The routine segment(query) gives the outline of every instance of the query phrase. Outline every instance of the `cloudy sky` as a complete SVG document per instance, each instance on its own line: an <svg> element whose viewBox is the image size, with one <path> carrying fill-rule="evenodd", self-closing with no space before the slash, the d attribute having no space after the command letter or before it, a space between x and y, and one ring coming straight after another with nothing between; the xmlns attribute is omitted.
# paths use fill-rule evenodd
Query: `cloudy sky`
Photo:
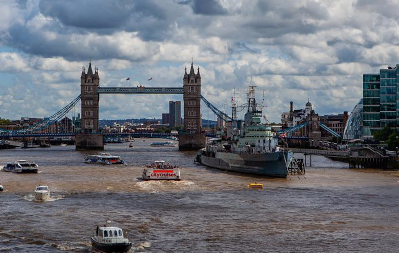
<svg viewBox="0 0 399 253"><path fill-rule="evenodd" d="M237 100L244 103L246 88L251 82L259 88L258 97L259 103L264 99L265 110L269 120L279 122L281 113L288 110L290 100L296 108L303 107L309 98L318 114L341 113L345 110L351 111L362 95L362 73L378 73L379 69L399 63L399 2L392 0L338 0L334 1L304 0L119 0L0 0L0 117L14 119L22 117L42 117L52 115L79 95L81 68L88 65L90 57L99 70L101 86L135 86L140 83L146 86L181 87L185 66L189 67L193 58L195 67L199 66L202 74L203 95L221 109L229 110L233 87L239 94ZM153 95L100 95L100 118L113 119L139 117L159 117L168 110L167 100L181 100L182 96ZM214 115L203 105L202 110L204 118L215 119Z"/></svg>

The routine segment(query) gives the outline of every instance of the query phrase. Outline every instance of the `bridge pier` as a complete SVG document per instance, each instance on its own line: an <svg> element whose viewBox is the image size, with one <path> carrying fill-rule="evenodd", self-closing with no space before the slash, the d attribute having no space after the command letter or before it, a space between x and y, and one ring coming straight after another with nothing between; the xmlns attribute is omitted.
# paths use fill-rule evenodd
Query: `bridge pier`
<svg viewBox="0 0 399 253"><path fill-rule="evenodd" d="M184 133L180 133L179 136L179 149L180 151L197 150L202 148L205 147L206 138L205 134L200 133L198 134Z"/></svg>
<svg viewBox="0 0 399 253"><path fill-rule="evenodd" d="M104 150L104 139L103 134L80 133L77 133L75 137L76 149L77 150Z"/></svg>

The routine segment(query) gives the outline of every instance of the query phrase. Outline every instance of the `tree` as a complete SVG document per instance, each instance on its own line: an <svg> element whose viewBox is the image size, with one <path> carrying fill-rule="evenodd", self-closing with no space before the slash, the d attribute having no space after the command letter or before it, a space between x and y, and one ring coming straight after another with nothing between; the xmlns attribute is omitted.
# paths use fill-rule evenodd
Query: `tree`
<svg viewBox="0 0 399 253"><path fill-rule="evenodd" d="M386 126L386 127L378 131L375 131L373 134L374 139L381 141L387 141L389 138L394 132L390 127Z"/></svg>
<svg viewBox="0 0 399 253"><path fill-rule="evenodd" d="M8 119L0 119L0 125L6 125L10 124L10 120Z"/></svg>

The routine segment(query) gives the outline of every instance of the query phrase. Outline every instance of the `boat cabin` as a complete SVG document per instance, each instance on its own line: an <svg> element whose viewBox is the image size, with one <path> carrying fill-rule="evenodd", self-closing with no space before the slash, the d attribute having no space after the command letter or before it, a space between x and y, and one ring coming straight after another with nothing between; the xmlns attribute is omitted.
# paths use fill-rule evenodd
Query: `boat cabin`
<svg viewBox="0 0 399 253"><path fill-rule="evenodd" d="M121 229L117 227L108 227L104 226L106 227L97 227L96 231L95 236L100 239L101 238L103 242L111 241L114 242L121 241L125 241L122 229Z"/></svg>
<svg viewBox="0 0 399 253"><path fill-rule="evenodd" d="M36 191L48 191L49 190L48 186L42 185L40 185L36 187Z"/></svg>
<svg viewBox="0 0 399 253"><path fill-rule="evenodd" d="M8 169L12 169L19 168L23 167L18 163L14 162L7 162L5 166L4 167Z"/></svg>
<svg viewBox="0 0 399 253"><path fill-rule="evenodd" d="M33 163L29 163L28 161L24 160L19 160L15 162L18 163L22 166L21 167L27 168L25 167L38 167L37 164Z"/></svg>
<svg viewBox="0 0 399 253"><path fill-rule="evenodd" d="M150 166L146 166L149 168L160 169L172 169L177 167L175 166L174 166L162 160L158 160L160 161L154 161L154 164L153 162Z"/></svg>

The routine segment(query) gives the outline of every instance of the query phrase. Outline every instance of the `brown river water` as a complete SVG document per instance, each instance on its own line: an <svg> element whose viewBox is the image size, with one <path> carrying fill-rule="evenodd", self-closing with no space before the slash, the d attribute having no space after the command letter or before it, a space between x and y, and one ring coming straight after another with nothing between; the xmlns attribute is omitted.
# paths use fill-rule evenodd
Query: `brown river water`
<svg viewBox="0 0 399 253"><path fill-rule="evenodd" d="M312 156L312 167L307 168L305 176L291 176L286 179L272 179L224 172L192 163L196 152L180 152L175 147L150 147L151 140L136 139L133 148L129 148L127 143L106 145L105 151L121 156L129 165L91 165L83 163L85 156L97 152L76 152L74 146L28 149L0 150L0 166L9 161L23 159L39 163L40 174L21 174L0 172L0 182L6 190L0 194L0 252L91 252L90 238L94 233L96 225L101 225L109 221L111 225L120 227L128 232L128 237L133 243L132 252L374 252L399 252L399 173L386 171L349 169L347 164L319 156ZM182 181L140 181L142 167L155 160L164 160L181 168ZM37 184L45 184L50 187L52 198L46 202L33 201L33 192ZM248 189L248 183L261 182L266 186L263 190Z"/></svg>

